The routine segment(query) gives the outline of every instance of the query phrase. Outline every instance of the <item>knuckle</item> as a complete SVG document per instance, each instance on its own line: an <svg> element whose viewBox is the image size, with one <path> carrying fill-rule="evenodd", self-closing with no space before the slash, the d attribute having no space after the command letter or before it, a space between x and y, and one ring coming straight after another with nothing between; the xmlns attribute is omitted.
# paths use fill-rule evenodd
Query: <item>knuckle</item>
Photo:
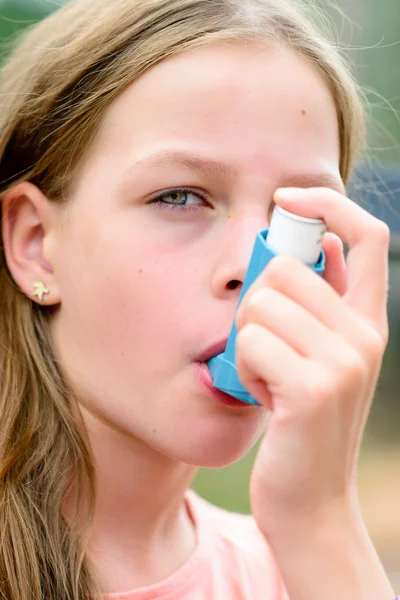
<svg viewBox="0 0 400 600"><path fill-rule="evenodd" d="M251 320L251 319L259 317L260 313L264 313L266 308L275 300L275 296L274 291L270 288L265 287L256 291L251 297L248 302L247 307L247 318Z"/></svg>
<svg viewBox="0 0 400 600"><path fill-rule="evenodd" d="M363 345L366 351L373 361L376 362L381 360L384 354L388 340L389 334L389 328L388 328L380 334L376 330L371 328L364 332Z"/></svg>
<svg viewBox="0 0 400 600"><path fill-rule="evenodd" d="M261 288L249 293L249 297L245 297L238 310L235 318L235 322L238 330L240 330L250 321L255 318L268 301L268 293L267 288Z"/></svg>
<svg viewBox="0 0 400 600"><path fill-rule="evenodd" d="M265 301L269 299L270 294L271 290L266 287L263 287L263 288L256 290L249 299L248 306L248 310L250 310L260 305L264 305Z"/></svg>
<svg viewBox="0 0 400 600"><path fill-rule="evenodd" d="M357 390L363 389L370 376L370 366L368 361L357 350L350 346L343 346L340 350L333 366L332 385L339 400L341 398L346 399L349 393L353 390L352 394Z"/></svg>
<svg viewBox="0 0 400 600"><path fill-rule="evenodd" d="M378 243L386 247L389 246L391 234L390 229L387 224L379 219L375 218L374 219L373 234Z"/></svg>
<svg viewBox="0 0 400 600"><path fill-rule="evenodd" d="M362 356L357 351L350 347L348 347L347 350L342 351L341 356L341 360L343 367L343 371L347 373L348 378L353 381L359 380L363 380L366 376L368 371L367 366Z"/></svg>
<svg viewBox="0 0 400 600"><path fill-rule="evenodd" d="M307 380L303 382L303 392L311 402L310 407L314 410L319 410L325 402L331 398L332 394L332 385L329 377L321 371L319 374L314 373L314 375L307 378Z"/></svg>
<svg viewBox="0 0 400 600"><path fill-rule="evenodd" d="M283 264L284 260L283 262L284 256L276 256L269 261L266 267L265 272L266 278L269 283L273 283L274 282L279 281L282 276Z"/></svg>
<svg viewBox="0 0 400 600"><path fill-rule="evenodd" d="M273 277L280 278L288 271L294 268L295 265L299 262L294 257L286 255L279 255L270 260L266 268L269 277Z"/></svg>
<svg viewBox="0 0 400 600"><path fill-rule="evenodd" d="M237 311L237 312L235 316L235 324L238 331L239 332L245 324L245 305L243 302Z"/></svg>
<svg viewBox="0 0 400 600"><path fill-rule="evenodd" d="M381 341L383 345L383 352L384 352L386 348L389 341L390 336L389 325L388 316L386 315L383 320L381 328L380 337Z"/></svg>
<svg viewBox="0 0 400 600"><path fill-rule="evenodd" d="M253 349L255 345L255 338L259 331L259 326L253 323L247 323L238 333L236 339L236 350L237 366L241 364L243 355L247 355L249 351Z"/></svg>
<svg viewBox="0 0 400 600"><path fill-rule="evenodd" d="M236 346L239 351L244 347L246 348L249 344L253 344L254 334L257 327L255 324L247 323L241 330L237 335L236 340Z"/></svg>

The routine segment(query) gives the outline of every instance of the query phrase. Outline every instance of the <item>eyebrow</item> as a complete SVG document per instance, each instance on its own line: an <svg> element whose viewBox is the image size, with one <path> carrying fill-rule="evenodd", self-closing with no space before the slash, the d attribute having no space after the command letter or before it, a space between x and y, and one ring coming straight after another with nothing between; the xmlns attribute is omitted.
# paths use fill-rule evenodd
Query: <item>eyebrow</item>
<svg viewBox="0 0 400 600"><path fill-rule="evenodd" d="M189 153L178 151L162 150L140 160L129 168L130 171L140 165L146 164L155 168L163 166L176 165L181 165L191 170L195 170L202 175L206 176L222 176L225 178L233 179L237 177L237 171L228 165L217 161L208 159Z"/></svg>
<svg viewBox="0 0 400 600"><path fill-rule="evenodd" d="M136 162L128 169L128 173L140 165L147 165L153 168L176 165L180 165L197 172L206 177L218 176L233 180L238 176L237 170L226 164L215 160L208 159L189 153L178 151L161 150ZM328 187L344 195L345 191L345 187L341 178L329 173L289 175L280 182L279 187L299 187L303 188L314 187Z"/></svg>

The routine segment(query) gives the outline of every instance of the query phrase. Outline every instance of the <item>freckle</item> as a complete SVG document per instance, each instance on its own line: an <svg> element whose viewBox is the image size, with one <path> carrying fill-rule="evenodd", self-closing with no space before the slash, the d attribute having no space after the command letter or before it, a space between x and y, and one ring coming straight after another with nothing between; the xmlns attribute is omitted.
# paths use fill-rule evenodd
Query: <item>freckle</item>
<svg viewBox="0 0 400 600"><path fill-rule="evenodd" d="M305 112L307 111L303 109L301 112L301 113L304 117L307 113Z"/></svg>
<svg viewBox="0 0 400 600"><path fill-rule="evenodd" d="M154 428L152 431L153 434L156 434L156 430Z"/></svg>
<svg viewBox="0 0 400 600"><path fill-rule="evenodd" d="M232 216L228 215L228 219L231 219L231 217Z"/></svg>

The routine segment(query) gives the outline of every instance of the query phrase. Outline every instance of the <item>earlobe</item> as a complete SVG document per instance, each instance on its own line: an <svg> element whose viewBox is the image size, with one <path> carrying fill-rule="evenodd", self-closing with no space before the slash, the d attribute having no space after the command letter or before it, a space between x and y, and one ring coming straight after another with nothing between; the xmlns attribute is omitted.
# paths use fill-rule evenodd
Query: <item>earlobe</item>
<svg viewBox="0 0 400 600"><path fill-rule="evenodd" d="M57 283L51 258L44 253L45 243L53 233L55 225L54 214L50 201L46 197L37 187L27 181L14 187L2 200L2 231L4 251L8 268L14 280L18 286L27 296L44 305L53 305L60 302Z"/></svg>

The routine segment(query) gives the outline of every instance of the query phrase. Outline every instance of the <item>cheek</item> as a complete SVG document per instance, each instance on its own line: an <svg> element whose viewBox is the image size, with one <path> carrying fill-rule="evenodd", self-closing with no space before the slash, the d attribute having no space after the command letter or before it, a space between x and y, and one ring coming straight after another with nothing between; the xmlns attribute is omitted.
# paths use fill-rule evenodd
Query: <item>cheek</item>
<svg viewBox="0 0 400 600"><path fill-rule="evenodd" d="M243 417L227 414L198 392L189 363L192 358L196 340L204 339L207 332L206 275L199 263L200 251L175 240L169 242L164 238L161 248L149 237L142 236L134 236L110 234L109 240L104 236L90 243L70 245L68 259L62 266L62 305L53 328L62 365L74 389L78 391L87 410L124 431L139 437L160 451L188 464L217 467L236 461L248 450L259 436L264 426L264 414L251 410Z"/></svg>
<svg viewBox="0 0 400 600"><path fill-rule="evenodd" d="M90 239L81 232L74 238L83 240L81 245L70 244L64 253L69 262L63 265L61 292L63 302L61 312L64 333L69 339L69 344L77 351L84 352L99 364L107 365L109 372L121 376L128 372L136 365L135 370L148 376L150 368L157 369L159 375L170 367L174 360L182 361L184 354L190 351L182 341L190 335L190 324L200 304L201 287L193 265L194 259L193 255L164 240L162 247L156 244L147 231L143 236L140 226L124 232L123 228L105 233L98 229L96 239Z"/></svg>
<svg viewBox="0 0 400 600"><path fill-rule="evenodd" d="M118 311L117 319L121 336L128 331L135 335L135 339L144 343L146 338L155 338L150 343L164 346L179 338L179 333L189 318L194 301L199 295L199 290L194 279L190 259L180 256L179 261L174 253L162 252L153 246L135 243L127 245L117 253L109 254L104 260L102 270L98 275L96 284L100 290L104 301Z"/></svg>

